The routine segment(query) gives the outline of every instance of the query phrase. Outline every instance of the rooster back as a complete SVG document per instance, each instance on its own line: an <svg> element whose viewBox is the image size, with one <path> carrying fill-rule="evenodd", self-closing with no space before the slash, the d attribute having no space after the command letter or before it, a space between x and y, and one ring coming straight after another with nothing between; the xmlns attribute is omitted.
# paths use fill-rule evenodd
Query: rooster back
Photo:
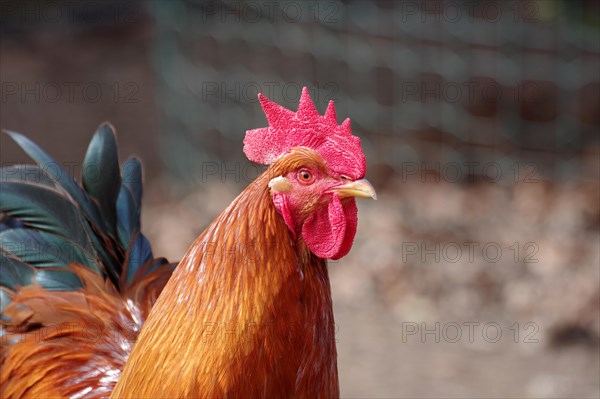
<svg viewBox="0 0 600 399"><path fill-rule="evenodd" d="M162 258L154 258L149 241L140 231L142 184L141 162L131 157L119 168L114 128L104 123L97 130L88 148L82 167L81 184L32 141L18 133L6 132L38 165L10 165L0 170L0 398L40 397L108 397L118 379L146 316L171 275L175 265Z"/></svg>

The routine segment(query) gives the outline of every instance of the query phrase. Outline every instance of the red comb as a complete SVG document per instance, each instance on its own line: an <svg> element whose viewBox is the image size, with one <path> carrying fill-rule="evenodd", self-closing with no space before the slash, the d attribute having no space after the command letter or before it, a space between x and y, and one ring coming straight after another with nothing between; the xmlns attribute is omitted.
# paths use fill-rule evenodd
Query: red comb
<svg viewBox="0 0 600 399"><path fill-rule="evenodd" d="M352 135L349 117L339 126L337 122L334 102L331 100L324 115L319 115L308 93L308 89L304 86L299 103L298 111L294 112L273 102L261 94L257 94L270 126L264 128L248 130L244 140L244 152L250 161L262 164L271 164L280 156L287 153L294 147L304 146L312 149L319 153L326 162L329 170L335 174L343 174L353 179L359 179L365 176L366 168L366 159L360 145L360 139Z"/></svg>

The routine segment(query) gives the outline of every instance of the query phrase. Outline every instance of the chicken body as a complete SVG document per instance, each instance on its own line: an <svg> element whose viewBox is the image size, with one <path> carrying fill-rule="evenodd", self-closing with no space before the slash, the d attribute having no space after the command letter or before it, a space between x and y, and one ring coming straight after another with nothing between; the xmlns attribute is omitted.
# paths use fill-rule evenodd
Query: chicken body
<svg viewBox="0 0 600 399"><path fill-rule="evenodd" d="M83 165L99 167L99 179L83 176L83 186L66 176L66 171L47 168L57 163L30 141L18 134L10 134L44 169L34 176L9 177L20 169L2 169L3 196L0 200L0 252L2 273L0 277L0 395L9 398L49 396L79 398L256 398L339 398L334 320L326 259L339 259L349 252L357 229L357 210L354 197L376 197L373 188L364 178L367 164L358 138L351 135L349 119L338 126L332 101L323 117L317 113L305 87L297 114L258 95L271 126L247 132L244 151L250 160L270 165L266 172L249 185L194 242L176 269L163 258L154 259L147 239L140 233L141 166L137 160L126 161L136 179L122 181L118 166L115 134L109 125L101 126L91 143ZM66 245L67 253L44 253L38 245Z"/></svg>

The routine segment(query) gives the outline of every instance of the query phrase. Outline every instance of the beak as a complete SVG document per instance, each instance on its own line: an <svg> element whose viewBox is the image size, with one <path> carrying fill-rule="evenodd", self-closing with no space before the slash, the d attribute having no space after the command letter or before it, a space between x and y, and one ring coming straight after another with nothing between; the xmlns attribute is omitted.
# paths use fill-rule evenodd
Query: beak
<svg viewBox="0 0 600 399"><path fill-rule="evenodd" d="M359 197L377 199L377 195L375 190L369 181L365 179L359 179L361 180L352 181L342 185L337 186L332 188L331 191L337 194L340 198L349 197Z"/></svg>

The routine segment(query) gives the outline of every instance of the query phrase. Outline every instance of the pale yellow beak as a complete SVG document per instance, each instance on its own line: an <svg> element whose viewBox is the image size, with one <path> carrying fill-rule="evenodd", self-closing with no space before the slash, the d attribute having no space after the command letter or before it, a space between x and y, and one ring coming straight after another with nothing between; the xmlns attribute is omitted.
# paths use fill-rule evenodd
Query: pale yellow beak
<svg viewBox="0 0 600 399"><path fill-rule="evenodd" d="M331 191L337 194L340 198L349 197L357 197L377 199L377 195L375 190L369 181L365 179L359 179L361 180L351 181L345 184L332 188Z"/></svg>

